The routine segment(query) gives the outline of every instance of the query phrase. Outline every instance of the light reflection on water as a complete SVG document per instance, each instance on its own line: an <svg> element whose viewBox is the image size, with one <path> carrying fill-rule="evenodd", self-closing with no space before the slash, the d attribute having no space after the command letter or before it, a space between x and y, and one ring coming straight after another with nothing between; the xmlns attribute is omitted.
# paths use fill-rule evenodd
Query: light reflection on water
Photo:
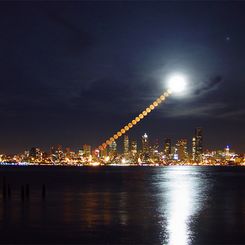
<svg viewBox="0 0 245 245"><path fill-rule="evenodd" d="M190 217L192 210L193 206L190 202L191 196L190 186L188 182L187 183L183 183L179 186L174 186L174 188L171 192L169 203L168 207L170 211L168 218L168 224L167 231L169 234L169 244L173 245L177 245L181 244L184 245L188 244L190 237L188 226L188 221ZM175 184L174 182L173 185Z"/></svg>
<svg viewBox="0 0 245 245"><path fill-rule="evenodd" d="M174 167L172 170L165 173L165 178L168 180L167 183L161 182L163 189L165 190L163 202L162 203L163 207L161 210L166 218L166 227L164 224L162 228L166 230L165 231L167 239L163 239L163 244L176 245L186 245L191 244L193 233L190 226L191 225L192 217L196 215L201 208L204 203L205 199L205 192L206 188L205 186L204 179L200 178L197 173L193 174L192 170L187 168L179 167Z"/></svg>

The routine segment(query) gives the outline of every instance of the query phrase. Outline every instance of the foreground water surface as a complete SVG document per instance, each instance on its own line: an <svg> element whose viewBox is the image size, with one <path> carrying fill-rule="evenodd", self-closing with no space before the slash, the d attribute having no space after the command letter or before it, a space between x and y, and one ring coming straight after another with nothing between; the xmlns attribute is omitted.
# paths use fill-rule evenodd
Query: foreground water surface
<svg viewBox="0 0 245 245"><path fill-rule="evenodd" d="M0 243L40 243L131 244L169 244L173 245L202 244L245 244L245 168L239 167L206 167L175 166L171 167L98 167L94 168L82 167L0 167L1 186L0 201ZM4 199L2 189L3 177L10 188L10 193ZM21 186L29 184L29 197L21 195ZM42 187L44 183L47 191L44 199L42 195Z"/></svg>

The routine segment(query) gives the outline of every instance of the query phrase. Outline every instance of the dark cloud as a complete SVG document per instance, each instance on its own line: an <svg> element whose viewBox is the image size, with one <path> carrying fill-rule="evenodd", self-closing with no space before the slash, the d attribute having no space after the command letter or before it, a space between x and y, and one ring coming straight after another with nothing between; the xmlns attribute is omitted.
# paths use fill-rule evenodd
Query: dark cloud
<svg viewBox="0 0 245 245"><path fill-rule="evenodd" d="M124 114L128 114L137 112L142 109L148 104L146 103L151 103L152 99L156 93L155 88L153 85L155 81L153 80L149 81L145 81L139 86L140 77L130 77L131 83L128 78L124 80L123 77L107 77L93 82L88 88L82 88L78 96L72 97L72 103L76 109L83 108L83 105L87 105L85 110L91 112L103 113Z"/></svg>
<svg viewBox="0 0 245 245"><path fill-rule="evenodd" d="M73 37L72 44L72 46L70 42L69 45L70 51L77 52L78 52L82 50L87 47L91 47L94 43L95 42L94 37L92 37L91 33L87 32L82 28L81 24L74 21L70 17L69 15L67 19L62 13L66 13L63 11L57 12L57 9L55 9L48 7L50 8L43 8L43 14L47 15L50 20L54 23L67 30L65 32L67 36L71 37L72 36ZM61 39L64 39L64 36L60 36Z"/></svg>

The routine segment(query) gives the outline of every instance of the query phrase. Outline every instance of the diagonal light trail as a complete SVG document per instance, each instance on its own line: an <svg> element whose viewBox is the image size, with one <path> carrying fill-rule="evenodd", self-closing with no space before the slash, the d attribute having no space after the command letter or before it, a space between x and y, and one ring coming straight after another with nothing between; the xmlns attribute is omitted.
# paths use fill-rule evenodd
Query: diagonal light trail
<svg viewBox="0 0 245 245"><path fill-rule="evenodd" d="M117 132L103 143L99 146L99 149L102 150L104 149L114 141L121 137L124 134L132 128L144 118L149 115L150 112L152 111L163 102L172 94L171 90L168 90L165 92L159 97L143 111L130 122L123 127Z"/></svg>

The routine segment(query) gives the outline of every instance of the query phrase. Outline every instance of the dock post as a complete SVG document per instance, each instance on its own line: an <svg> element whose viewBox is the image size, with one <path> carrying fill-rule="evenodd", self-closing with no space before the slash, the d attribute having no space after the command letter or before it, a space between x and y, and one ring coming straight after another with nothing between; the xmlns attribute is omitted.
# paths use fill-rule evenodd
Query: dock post
<svg viewBox="0 0 245 245"><path fill-rule="evenodd" d="M26 191L25 195L26 193L26 198L29 199L30 191L29 184L26 184Z"/></svg>
<svg viewBox="0 0 245 245"><path fill-rule="evenodd" d="M21 198L23 202L25 197L24 194L25 194L24 191L24 185L22 185L21 188Z"/></svg>
<svg viewBox="0 0 245 245"><path fill-rule="evenodd" d="M46 196L46 188L44 183L42 186L42 199L44 200Z"/></svg>

